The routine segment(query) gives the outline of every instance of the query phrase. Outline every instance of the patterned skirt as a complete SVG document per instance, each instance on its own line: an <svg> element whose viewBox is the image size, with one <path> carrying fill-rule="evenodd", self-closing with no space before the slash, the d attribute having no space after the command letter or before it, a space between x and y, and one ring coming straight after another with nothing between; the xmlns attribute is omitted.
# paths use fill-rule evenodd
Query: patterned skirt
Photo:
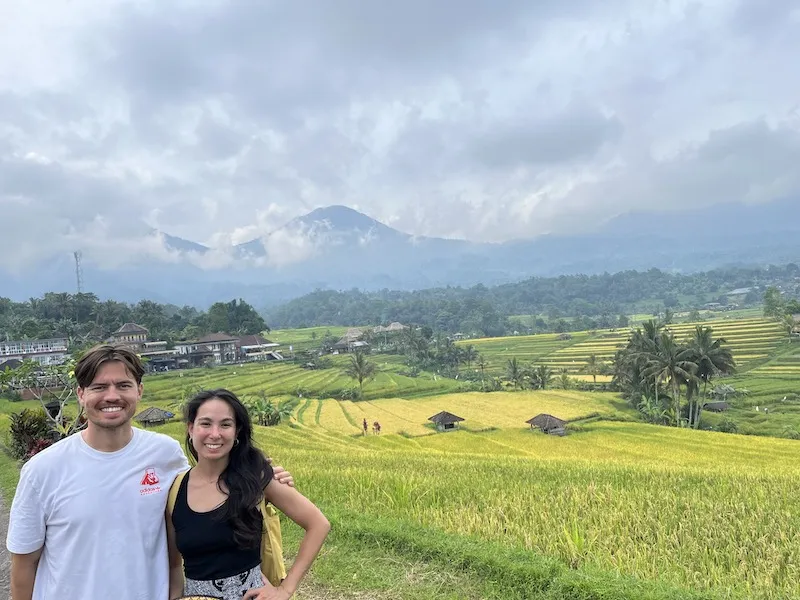
<svg viewBox="0 0 800 600"><path fill-rule="evenodd" d="M206 596L223 600L241 600L244 593L251 589L263 587L264 581L259 564L250 570L234 576L213 580L199 580L185 578L184 595Z"/></svg>

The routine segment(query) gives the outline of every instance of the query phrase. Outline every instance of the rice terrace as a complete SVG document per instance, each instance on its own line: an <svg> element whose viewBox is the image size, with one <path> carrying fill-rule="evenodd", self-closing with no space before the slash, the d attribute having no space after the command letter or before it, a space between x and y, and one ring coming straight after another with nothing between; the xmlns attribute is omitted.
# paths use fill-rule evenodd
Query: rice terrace
<svg viewBox="0 0 800 600"><path fill-rule="evenodd" d="M258 440L273 458L294 473L299 487L322 508L333 524L332 539L312 569L312 581L324 591L320 597L302 589L298 597L364 598L629 599L649 598L770 599L800 597L800 445L800 346L775 319L749 318L705 322L731 351L737 372L712 381L708 391L723 386L725 412L702 411L696 426L666 427L674 413L648 419L609 385L617 377L612 364L631 336L631 328L441 341L464 354L458 378L408 366L403 355L389 343L368 356L376 371L359 383L348 371L353 355L345 352L316 358L200 368L147 375L141 410L154 406L177 414L182 400L200 388L227 387L255 402L283 408L280 425L256 427ZM309 354L328 328L273 331L270 336ZM546 435L528 421L542 413L566 422L564 435ZM6 456L1 474L5 500L10 501L16 481L17 462ZM12 413L37 406L36 400L2 400L2 426L7 432ZM431 422L429 417L444 411L463 419L446 429ZM680 341L696 333L693 322L665 327ZM288 520L284 528L286 550L291 557L300 535ZM154 428L180 439L184 428L177 418ZM520 367L518 380L509 371L512 360ZM669 377L664 377L663 395L670 392Z"/></svg>

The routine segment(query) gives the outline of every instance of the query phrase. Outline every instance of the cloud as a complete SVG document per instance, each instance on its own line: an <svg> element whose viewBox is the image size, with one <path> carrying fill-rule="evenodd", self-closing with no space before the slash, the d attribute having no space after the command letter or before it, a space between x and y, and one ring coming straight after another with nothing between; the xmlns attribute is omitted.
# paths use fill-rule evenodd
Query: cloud
<svg viewBox="0 0 800 600"><path fill-rule="evenodd" d="M234 245L261 239L267 254L257 259L272 265L293 263L318 253L324 238L314 231L280 230L285 221L331 203L350 205L411 234L493 241L594 228L608 216L635 209L696 206L725 201L766 202L800 193L796 170L800 124L800 84L792 58L800 52L800 13L791 0L764 3L757 0L678 0L662 3L512 0L491 5L479 0L389 3L364 0L273 2L238 0L76 0L69 4L46 0L36 6L16 4L0 25L0 232L15 254L0 257L0 269L18 269L80 245L87 256L114 265L146 256L177 259L152 228L214 247L190 260L204 268L229 267L237 257Z"/></svg>

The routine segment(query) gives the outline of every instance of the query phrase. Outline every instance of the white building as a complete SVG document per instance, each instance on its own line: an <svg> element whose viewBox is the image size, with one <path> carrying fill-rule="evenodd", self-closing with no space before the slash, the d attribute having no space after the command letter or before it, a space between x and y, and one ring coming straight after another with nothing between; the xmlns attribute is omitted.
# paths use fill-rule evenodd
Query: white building
<svg viewBox="0 0 800 600"><path fill-rule="evenodd" d="M40 340L0 341L0 362L13 359L24 361L33 360L44 366L63 364L68 357L68 337Z"/></svg>

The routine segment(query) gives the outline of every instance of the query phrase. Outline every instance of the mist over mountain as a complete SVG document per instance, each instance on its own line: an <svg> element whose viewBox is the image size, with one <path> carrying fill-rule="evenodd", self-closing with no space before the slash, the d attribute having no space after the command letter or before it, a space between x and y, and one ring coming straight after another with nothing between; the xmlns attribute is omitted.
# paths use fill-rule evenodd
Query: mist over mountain
<svg viewBox="0 0 800 600"><path fill-rule="evenodd" d="M151 234L164 251L161 261L150 256L108 269L86 259L82 265L84 289L102 297L132 302L145 298L182 305L187 304L203 308L222 298L240 297L260 308L271 307L317 289L407 290L441 286L499 285L529 277L656 268L681 272L693 272L733 265L781 264L800 260L800 201L794 198L762 205L723 204L691 211L628 213L609 220L593 234L566 236L551 235L502 243L475 243L463 240L417 237L393 228L345 206L328 206L294 219L265 236L222 249L152 230ZM72 255L58 255L32 269L3 278L0 295L20 300L50 291L76 291L75 265Z"/></svg>

